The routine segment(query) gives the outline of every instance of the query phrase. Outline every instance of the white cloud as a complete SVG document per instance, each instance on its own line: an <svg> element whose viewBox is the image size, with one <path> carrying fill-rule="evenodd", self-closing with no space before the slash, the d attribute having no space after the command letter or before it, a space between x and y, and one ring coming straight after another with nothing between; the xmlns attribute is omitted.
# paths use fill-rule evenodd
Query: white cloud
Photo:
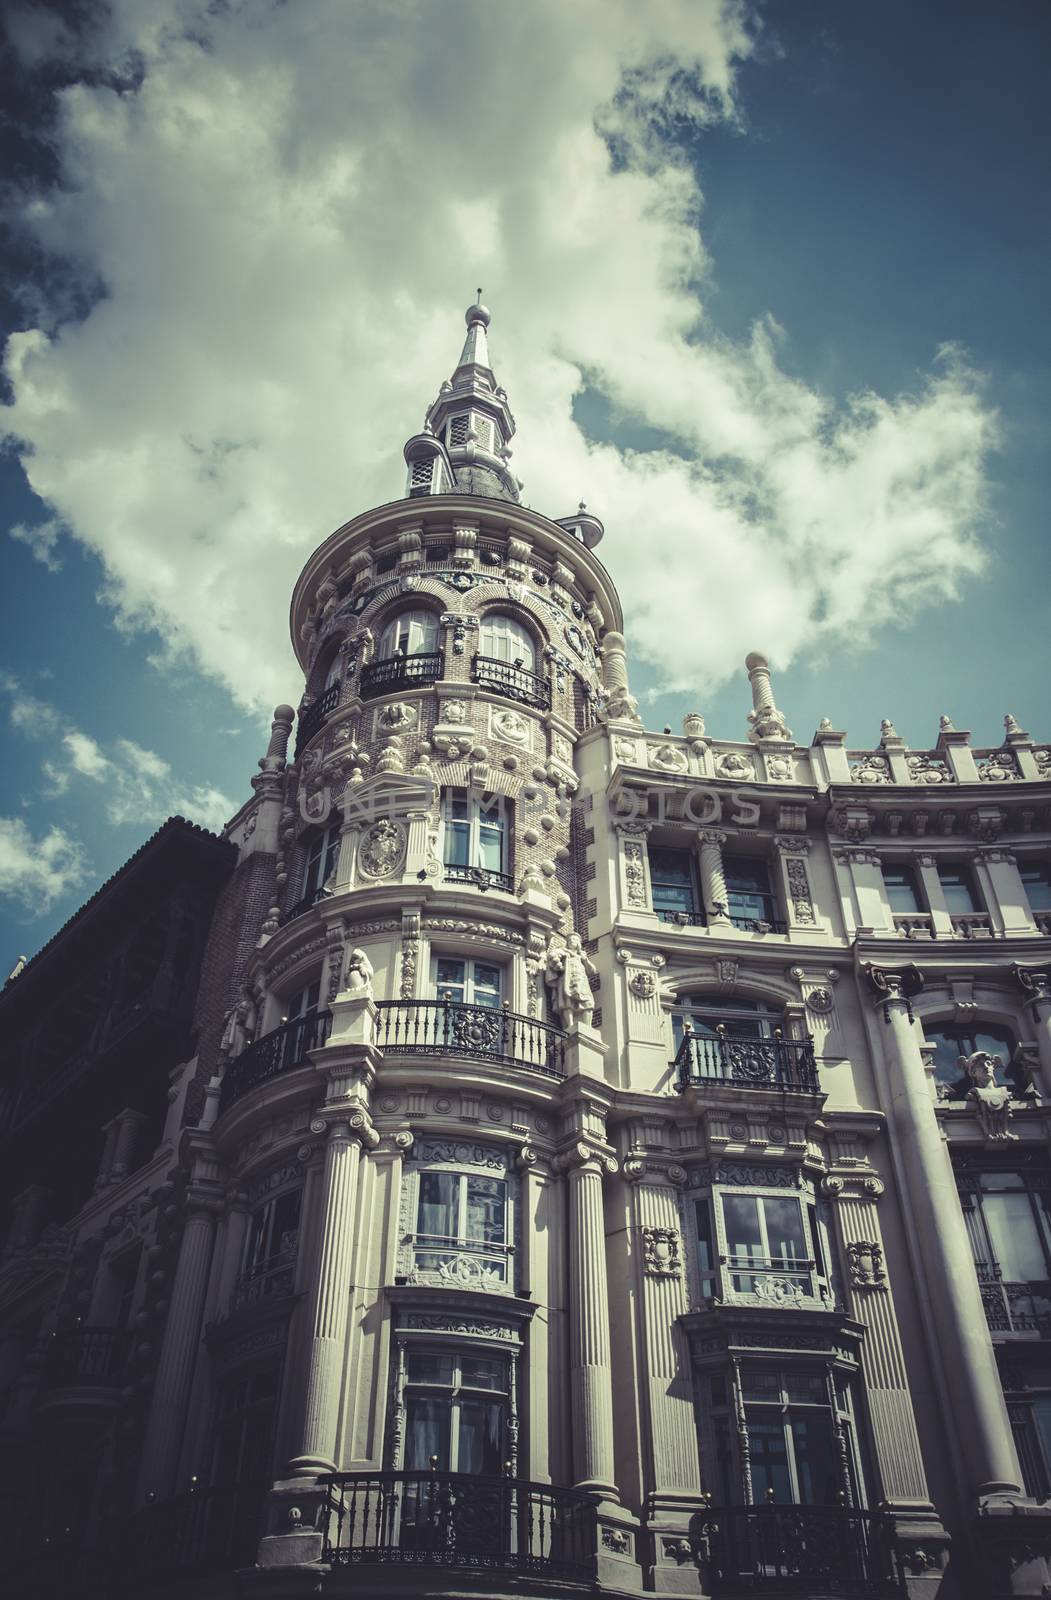
<svg viewBox="0 0 1051 1600"><path fill-rule="evenodd" d="M81 844L56 825L36 839L22 819L0 817L0 895L16 900L37 913L47 912L53 902L81 885L87 874L87 865Z"/></svg>
<svg viewBox="0 0 1051 1600"><path fill-rule="evenodd" d="M85 321L19 333L8 344L12 432L26 443L29 480L60 522L104 559L110 599L126 626L156 626L170 652L186 652L254 709L295 695L295 669L281 632L290 588L308 551L351 514L401 494L401 447L458 354L456 314L480 281L494 310L493 356L520 423L515 461L531 504L556 517L584 498L608 525L602 552L625 599L631 640L670 685L706 688L737 669L746 648L762 647L780 664L835 637L862 638L903 609L944 600L982 566L983 458L995 435L975 377L951 354L908 395L888 398L862 391L841 410L782 368L782 331L760 315L747 343L726 340L707 318L700 190L661 128L737 117L736 72L756 32L744 0L533 0L529 6L493 6L490 0L314 0L310 6L247 3L219 8L190 0L115 0L90 44L99 61L142 64L142 80L65 90L58 139L64 183L23 218L43 248L78 260L106 289ZM668 435L676 451L632 452L589 441L572 420L572 403L587 381L625 414ZM63 31L23 21L23 51L39 60L74 49Z"/></svg>
<svg viewBox="0 0 1051 1600"><path fill-rule="evenodd" d="M158 754L122 737L107 747L75 727L65 725L59 711L47 703L26 695L15 678L8 676L0 679L0 688L9 694L12 725L27 733L62 731L57 739L51 739L52 754L40 764L47 785L44 798L53 799L69 794L77 777L99 785L102 811L112 825L137 824L157 826L170 815L180 815L217 832L236 809L234 801L211 785L188 785L175 775L170 764ZM27 702L32 709L32 717L27 716Z"/></svg>
<svg viewBox="0 0 1051 1600"><path fill-rule="evenodd" d="M36 525L15 524L9 531L11 538L28 547L33 557L53 573L61 570L62 562L54 552L63 528L55 518Z"/></svg>

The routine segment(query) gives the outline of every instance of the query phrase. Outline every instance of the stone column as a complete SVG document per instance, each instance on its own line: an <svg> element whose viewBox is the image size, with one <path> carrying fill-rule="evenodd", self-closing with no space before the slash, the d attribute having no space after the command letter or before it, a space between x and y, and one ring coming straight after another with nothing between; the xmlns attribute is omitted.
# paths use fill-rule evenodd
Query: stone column
<svg viewBox="0 0 1051 1600"><path fill-rule="evenodd" d="M153 1389L153 1399L144 1443L140 1479L140 1496L154 1495L158 1499L167 1499L174 1491L174 1481L187 1414L191 1383L202 1330L202 1318L209 1277L219 1201L212 1196L194 1197L191 1192L188 1215L181 1243L171 1297L171 1305Z"/></svg>
<svg viewBox="0 0 1051 1600"><path fill-rule="evenodd" d="M745 664L751 686L753 707L748 719L752 726L749 737L756 742L765 739L791 740L792 735L781 712L777 709L772 688L771 674L766 657L756 652L748 654Z"/></svg>
<svg viewBox="0 0 1051 1600"><path fill-rule="evenodd" d="M729 897L723 870L722 847L726 841L726 833L712 829L703 829L699 832L701 885L704 908L710 923L726 925L729 921L728 904Z"/></svg>
<svg viewBox="0 0 1051 1600"><path fill-rule="evenodd" d="M568 1175L569 1194L570 1292L569 1338L575 1487L598 1493L603 1499L618 1503L619 1496L615 1481L611 1351L602 1178L617 1171L617 1161L580 1142L560 1160Z"/></svg>
<svg viewBox="0 0 1051 1600"><path fill-rule="evenodd" d="M622 718L638 722L636 699L630 694L626 656L626 643L623 635L617 632L607 632L603 637L601 650L603 687L605 691L607 716L612 719Z"/></svg>
<svg viewBox="0 0 1051 1600"><path fill-rule="evenodd" d="M933 1353L944 1374L947 1392L960 1424L957 1441L969 1490L978 1499L1022 1494L1020 1471L948 1151L939 1127L914 1026L909 996L923 985L915 968L897 973L867 965L865 972L876 994L884 1037L882 1091L898 1170L922 1270L918 1276L938 1348Z"/></svg>
<svg viewBox="0 0 1051 1600"><path fill-rule="evenodd" d="M288 1468L293 1475L308 1478L338 1469L335 1458L348 1325L349 1295L348 1267L353 1248L359 1165L362 1141L371 1144L379 1142L364 1113L359 1112L347 1119L327 1123L321 1118L311 1123L312 1134L328 1133L324 1169L319 1248L314 1283L310 1341L299 1450Z"/></svg>
<svg viewBox="0 0 1051 1600"><path fill-rule="evenodd" d="M1043 1093L1051 1098L1051 969L1036 970L1017 965L1011 969L1026 997L1027 1008L1032 1019L1037 1039Z"/></svg>

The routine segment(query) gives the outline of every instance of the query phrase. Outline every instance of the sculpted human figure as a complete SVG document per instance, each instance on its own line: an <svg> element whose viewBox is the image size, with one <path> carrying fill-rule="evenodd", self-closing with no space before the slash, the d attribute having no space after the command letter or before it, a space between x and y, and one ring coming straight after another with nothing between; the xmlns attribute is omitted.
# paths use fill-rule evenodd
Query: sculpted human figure
<svg viewBox="0 0 1051 1600"><path fill-rule="evenodd" d="M573 933L568 936L564 945L548 947L545 965L545 978L554 991L554 1002L564 1027L568 1029L581 1022L589 1023L594 1009L594 999L589 980L596 970L583 948L580 934Z"/></svg>
<svg viewBox="0 0 1051 1600"><path fill-rule="evenodd" d="M959 1057L959 1064L971 1081L971 1087L965 1099L972 1104L985 1138L995 1143L1018 1138L1008 1130L1011 1097L1009 1088L996 1084L995 1077L996 1058L987 1052L977 1051L971 1055Z"/></svg>
<svg viewBox="0 0 1051 1600"><path fill-rule="evenodd" d="M348 959L346 987L351 992L371 998L373 993L372 984L374 970L365 952L359 948L353 948Z"/></svg>

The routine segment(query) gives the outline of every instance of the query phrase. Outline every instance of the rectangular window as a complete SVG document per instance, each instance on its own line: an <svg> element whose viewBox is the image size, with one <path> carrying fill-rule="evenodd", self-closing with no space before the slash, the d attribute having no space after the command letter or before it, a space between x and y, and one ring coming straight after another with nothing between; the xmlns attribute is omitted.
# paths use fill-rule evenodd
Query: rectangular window
<svg viewBox="0 0 1051 1600"><path fill-rule="evenodd" d="M485 1175L436 1171L420 1172L414 1261L418 1270L436 1273L440 1279L462 1287L506 1284L509 1280L507 1201L507 1181Z"/></svg>
<svg viewBox="0 0 1051 1600"><path fill-rule="evenodd" d="M979 909L974 891L973 880L965 864L938 861L937 870L946 907L950 914L964 914L973 912Z"/></svg>
<svg viewBox="0 0 1051 1600"><path fill-rule="evenodd" d="M882 867L883 877L888 899L892 912L902 914L920 913L924 909L921 904L914 874L910 866L884 863Z"/></svg>
<svg viewBox="0 0 1051 1600"><path fill-rule="evenodd" d="M437 1356L409 1352L406 1367L406 1434L404 1468L409 1472L447 1471L497 1477L504 1469L508 1413L508 1362L459 1352ZM413 1530L434 1513L426 1481L405 1484L404 1528L409 1545L416 1541Z"/></svg>
<svg viewBox="0 0 1051 1600"><path fill-rule="evenodd" d="M438 956L435 961L434 978L437 997L458 1004L471 1004L494 1008L501 1006L502 972L496 965L474 960Z"/></svg>
<svg viewBox="0 0 1051 1600"><path fill-rule="evenodd" d="M764 860L748 856L723 855L723 871L728 893L728 910L731 920L736 924L750 924L761 921L771 923L776 921L777 902L772 894L768 866Z"/></svg>
<svg viewBox="0 0 1051 1600"><path fill-rule="evenodd" d="M1019 862L1019 870L1031 911L1051 910L1051 865L1043 862Z"/></svg>
<svg viewBox="0 0 1051 1600"><path fill-rule="evenodd" d="M314 834L309 847L303 885L303 899L314 898L327 881L336 866L341 834L341 821L336 820L327 831Z"/></svg>
<svg viewBox="0 0 1051 1600"><path fill-rule="evenodd" d="M672 921L681 916L691 919L695 917L700 905L696 879L696 865L693 852L684 849L652 847L649 852L650 871L654 909L662 920Z"/></svg>
<svg viewBox="0 0 1051 1600"><path fill-rule="evenodd" d="M238 1304L247 1304L262 1298L292 1294L294 1287L295 1260L298 1246L302 1190L292 1189L270 1198L252 1213L245 1249L243 1270L238 1283L236 1298Z"/></svg>
<svg viewBox="0 0 1051 1600"><path fill-rule="evenodd" d="M701 1296L706 1300L712 1299L717 1294L717 1277L715 1255L713 1243L710 1208L708 1200L703 1200L696 1203L698 1277Z"/></svg>
<svg viewBox="0 0 1051 1600"><path fill-rule="evenodd" d="M731 1287L736 1293L758 1293L767 1276L776 1275L796 1284L803 1294L812 1294L811 1260L805 1232L800 1201L791 1197L723 1194L721 1198Z"/></svg>
<svg viewBox="0 0 1051 1600"><path fill-rule="evenodd" d="M741 1383L750 1452L753 1500L757 1505L769 1500L781 1504L836 1504L844 1485L839 1476L829 1390L825 1372L819 1369L767 1369L744 1363L741 1368Z"/></svg>
<svg viewBox="0 0 1051 1600"><path fill-rule="evenodd" d="M443 801L443 856L447 878L510 889L508 803L502 795L470 796L460 791L450 790L445 793Z"/></svg>

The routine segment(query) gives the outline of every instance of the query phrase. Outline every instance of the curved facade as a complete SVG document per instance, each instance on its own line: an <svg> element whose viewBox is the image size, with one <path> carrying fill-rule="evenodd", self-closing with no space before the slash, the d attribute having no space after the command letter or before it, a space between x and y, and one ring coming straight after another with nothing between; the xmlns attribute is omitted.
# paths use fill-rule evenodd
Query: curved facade
<svg viewBox="0 0 1051 1600"><path fill-rule="evenodd" d="M406 449L406 498L351 520L314 551L294 589L290 624L306 687L298 712L279 706L251 799L226 830L239 862L216 910L197 1012L198 1048L175 1082L180 1126L112 1199L65 1224L70 1263L118 1210L146 1254L128 1306L146 1352L112 1423L125 1441L123 1571L149 1593L149 1551L170 1542L183 1593L257 1593L633 1593L984 1596L1047 1593L1051 1544L1051 753L1007 718L1003 745L980 752L945 717L933 750L911 752L887 722L875 751L854 750L826 723L803 746L785 725L763 656L747 658L752 707L738 740L712 738L697 714L676 734L647 732L629 690L619 599L594 551L603 528L585 509L555 522L521 506L508 463L514 423L486 351L487 311L474 305L460 363ZM20 1223L0 1274L0 1304L25 1292L38 1243ZM38 1402L23 1379L20 1418Z"/></svg>

